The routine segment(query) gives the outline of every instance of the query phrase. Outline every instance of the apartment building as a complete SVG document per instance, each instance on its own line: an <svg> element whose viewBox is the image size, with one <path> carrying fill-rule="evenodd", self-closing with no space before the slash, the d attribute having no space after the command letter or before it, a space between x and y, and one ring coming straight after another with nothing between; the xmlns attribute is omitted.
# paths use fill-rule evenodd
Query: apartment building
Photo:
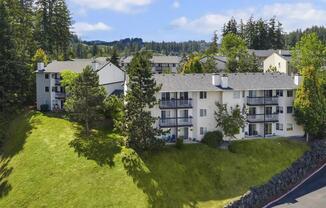
<svg viewBox="0 0 326 208"><path fill-rule="evenodd" d="M292 75L296 73L296 69L291 65L291 56L290 54L274 53L265 59L263 64L264 68L264 72L266 72L271 68L277 69L275 70L278 72L285 73L289 75Z"/></svg>
<svg viewBox="0 0 326 208"><path fill-rule="evenodd" d="M293 114L293 105L295 93L299 82L299 76L294 80L286 74L278 73L235 73L231 74L154 74L155 78L158 84L162 84L162 88L156 96L159 101L158 105L151 109L152 115L158 118L155 126L169 132L161 137L169 141L173 141L182 135L187 141L198 141L202 139L206 132L212 131L219 129L215 119L216 103L226 104L229 109L238 105L242 109L242 113L246 115L246 122L245 126L235 138L240 139L254 137L267 137L280 136L284 137L299 136L303 136L304 132L302 127L296 124Z"/></svg>
<svg viewBox="0 0 326 208"><path fill-rule="evenodd" d="M95 59L79 59L68 61L54 61L44 67L44 63L38 63L38 67L36 73L36 87L37 109L41 111L41 105L45 105L48 106L48 110L59 110L63 109L66 96L65 89L60 85L61 78L60 73L66 70L69 70L77 73L81 73L85 67L89 65L98 73L100 85L104 86L108 94L116 94L123 93L123 86L125 79L125 72L111 63L105 60L107 58L99 58Z"/></svg>
<svg viewBox="0 0 326 208"><path fill-rule="evenodd" d="M254 54L257 58L258 61L258 65L262 68L264 68L264 61L274 53L278 54L282 56L290 56L290 51L288 50L273 50L275 49L259 50L249 49L249 53Z"/></svg>
<svg viewBox="0 0 326 208"><path fill-rule="evenodd" d="M153 73L157 73L160 74L166 72L177 73L177 71L181 61L181 57L175 56L153 56L150 61L151 61L152 65L152 69ZM128 56L128 57L121 59L121 65L123 69L126 69L129 65L133 57L134 56Z"/></svg>

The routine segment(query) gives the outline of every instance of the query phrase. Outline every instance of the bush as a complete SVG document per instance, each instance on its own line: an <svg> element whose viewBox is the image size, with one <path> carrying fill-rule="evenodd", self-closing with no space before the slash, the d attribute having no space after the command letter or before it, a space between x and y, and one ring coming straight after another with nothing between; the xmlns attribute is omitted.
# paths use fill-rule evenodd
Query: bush
<svg viewBox="0 0 326 208"><path fill-rule="evenodd" d="M40 104L40 108L41 112L48 112L49 110L49 105L45 104L42 104L41 106Z"/></svg>
<svg viewBox="0 0 326 208"><path fill-rule="evenodd" d="M177 137L176 144L176 148L178 149L182 149L182 148L184 144L183 141L184 143L184 138L183 137L179 137L178 139Z"/></svg>
<svg viewBox="0 0 326 208"><path fill-rule="evenodd" d="M201 141L202 143L214 148L218 147L223 141L223 133L219 131L211 131L213 132L208 132L206 133Z"/></svg>

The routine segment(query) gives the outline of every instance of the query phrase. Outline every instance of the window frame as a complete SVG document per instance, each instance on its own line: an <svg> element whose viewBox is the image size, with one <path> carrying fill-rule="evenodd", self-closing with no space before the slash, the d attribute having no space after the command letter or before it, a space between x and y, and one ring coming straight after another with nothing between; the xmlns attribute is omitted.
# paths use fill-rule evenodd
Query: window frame
<svg viewBox="0 0 326 208"><path fill-rule="evenodd" d="M200 99L207 99L207 91L200 91Z"/></svg>

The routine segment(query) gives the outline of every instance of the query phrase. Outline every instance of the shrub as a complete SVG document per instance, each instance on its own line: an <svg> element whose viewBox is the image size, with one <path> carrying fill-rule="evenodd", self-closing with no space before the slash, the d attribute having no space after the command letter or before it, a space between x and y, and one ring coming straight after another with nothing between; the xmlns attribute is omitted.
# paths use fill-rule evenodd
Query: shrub
<svg viewBox="0 0 326 208"><path fill-rule="evenodd" d="M41 112L48 112L49 110L49 105L45 104L42 104L40 107Z"/></svg>
<svg viewBox="0 0 326 208"><path fill-rule="evenodd" d="M218 147L223 141L223 133L219 131L211 131L213 132L208 132L206 133L201 141L202 143L214 148Z"/></svg>
<svg viewBox="0 0 326 208"><path fill-rule="evenodd" d="M177 137L176 144L176 148L178 149L182 149L182 148L184 144L183 141L184 143L184 138L183 137L179 137L178 139Z"/></svg>

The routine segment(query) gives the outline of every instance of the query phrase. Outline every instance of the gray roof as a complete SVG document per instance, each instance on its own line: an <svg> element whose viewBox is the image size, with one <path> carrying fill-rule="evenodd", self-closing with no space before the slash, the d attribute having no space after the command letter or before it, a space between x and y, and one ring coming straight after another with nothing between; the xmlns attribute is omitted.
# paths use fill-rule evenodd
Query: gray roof
<svg viewBox="0 0 326 208"><path fill-rule="evenodd" d="M274 53L276 53L280 55L290 55L290 51L288 50L276 50L272 49L264 50L259 50L249 49L250 54L251 53L255 53L256 56L259 57L265 58L273 54Z"/></svg>
<svg viewBox="0 0 326 208"><path fill-rule="evenodd" d="M281 73L229 73L231 74L226 74L228 77L229 88L227 90L259 90L282 89L293 89L297 88L291 76ZM161 91L165 92L186 91L219 91L226 90L217 86L212 86L212 74L155 74L154 76L158 84L162 84L162 87Z"/></svg>
<svg viewBox="0 0 326 208"><path fill-rule="evenodd" d="M90 65L91 66L94 59L73 59L75 60L63 61L54 61L48 64L45 68L45 72L48 72L59 73L65 70L69 70L74 72L81 73L84 68L88 65ZM95 59L95 61L99 64L99 68L100 68L106 64L107 62L105 57L100 57Z"/></svg>
<svg viewBox="0 0 326 208"><path fill-rule="evenodd" d="M175 56L153 56L151 60L152 63L162 63L179 64L181 61L181 57ZM134 56L129 56L123 59L122 60L123 63L128 63L126 64L130 63L133 57Z"/></svg>

